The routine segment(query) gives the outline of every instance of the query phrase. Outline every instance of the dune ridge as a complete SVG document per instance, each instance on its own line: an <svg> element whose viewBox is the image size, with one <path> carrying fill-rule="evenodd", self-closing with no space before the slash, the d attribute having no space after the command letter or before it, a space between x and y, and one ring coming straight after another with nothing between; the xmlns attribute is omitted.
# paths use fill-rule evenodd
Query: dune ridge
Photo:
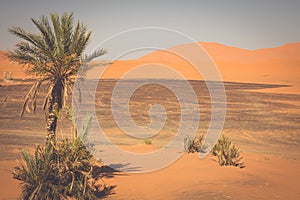
<svg viewBox="0 0 300 200"><path fill-rule="evenodd" d="M277 47L252 50L248 50L212 42L199 42L198 44L203 47L218 68L223 81L234 82L261 83L290 85L292 87L287 87L280 89L281 92L296 93L300 93L300 83L299 79L300 69L300 42L290 43ZM164 78L167 71L155 71L156 66L163 65L174 69L186 79L193 80L203 79L197 72L194 67L181 57L177 55L170 53L171 51L180 52L185 52L186 55L197 56L192 50L195 43L179 45L170 48L165 51L161 50L155 51L139 58L132 60L118 60L109 65L101 78L108 79L112 79L119 78L131 70L140 66L144 65L146 66L130 78L142 78L147 77ZM22 67L16 63L11 63L4 55L6 51L0 51L0 74L6 71L13 71L13 78L30 78L25 72L26 68ZM271 89L271 91L275 91L279 89ZM199 64L201 63L201 59L199 59Z"/></svg>

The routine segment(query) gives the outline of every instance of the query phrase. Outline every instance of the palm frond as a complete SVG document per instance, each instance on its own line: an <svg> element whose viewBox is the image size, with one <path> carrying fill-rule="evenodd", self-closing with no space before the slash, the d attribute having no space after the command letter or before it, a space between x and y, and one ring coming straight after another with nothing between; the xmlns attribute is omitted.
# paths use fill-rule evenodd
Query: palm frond
<svg viewBox="0 0 300 200"><path fill-rule="evenodd" d="M16 44L17 48L17 49L23 53L31 54L32 56L32 54L35 55L37 54L37 48L35 46L31 45L27 42L22 41Z"/></svg>
<svg viewBox="0 0 300 200"><path fill-rule="evenodd" d="M31 65L33 66L39 62L39 60L32 54L26 53L28 52L24 52L21 50L17 49L13 52L9 51L7 57L13 62L17 62L23 65Z"/></svg>
<svg viewBox="0 0 300 200"><path fill-rule="evenodd" d="M110 62L104 62L106 61L98 62L92 62L92 60L103 55L107 54L108 51L104 49L99 49L88 55L83 55L82 57L82 61L80 67L80 69L76 70L79 72L76 72L82 76L85 76L87 71L88 71L96 67L105 66L106 66L112 63ZM74 74L69 74L72 75Z"/></svg>
<svg viewBox="0 0 300 200"><path fill-rule="evenodd" d="M73 52L76 52L77 53L77 45L79 38L83 25L83 24L78 21L77 22L72 35L71 42L70 50ZM78 55L76 56L80 56L80 54L76 54ZM79 50L78 52L80 52Z"/></svg>
<svg viewBox="0 0 300 200"><path fill-rule="evenodd" d="M9 31L12 34L27 41L36 46L37 46L37 45L36 41L32 38L32 34L29 33L24 30L23 28L14 26L15 27L10 28Z"/></svg>
<svg viewBox="0 0 300 200"><path fill-rule="evenodd" d="M62 35L62 29L60 21L60 17L55 13L52 13L51 16L51 20L54 32L55 37L55 41L56 51L53 53L55 53L55 57L56 57L62 53L63 52Z"/></svg>
<svg viewBox="0 0 300 200"><path fill-rule="evenodd" d="M44 78L39 80L34 83L26 95L22 107L20 114L20 117L22 117L24 113L25 110L29 112L31 112L31 110L35 113L36 109L36 106L37 96L42 83L47 80L48 80L48 78ZM29 108L28 104L31 99L31 109Z"/></svg>
<svg viewBox="0 0 300 200"><path fill-rule="evenodd" d="M37 95L40 88L42 82L40 81L38 81L36 86L33 92L32 97L32 109L35 114L36 108Z"/></svg>
<svg viewBox="0 0 300 200"><path fill-rule="evenodd" d="M52 83L50 86L49 84L48 90L46 91L48 91L45 97L43 105L43 111L45 111L48 104L50 97L51 99L51 94L54 87L54 86Z"/></svg>
<svg viewBox="0 0 300 200"><path fill-rule="evenodd" d="M108 53L108 51L104 49L98 49L93 52L91 54L82 56L82 62L85 63L89 62L96 58L104 55Z"/></svg>
<svg viewBox="0 0 300 200"><path fill-rule="evenodd" d="M55 45L54 34L53 34L47 18L48 17L42 16L39 20L32 18L31 19L32 21L41 33L43 37L45 45L45 47L48 51L50 54L54 49Z"/></svg>
<svg viewBox="0 0 300 200"><path fill-rule="evenodd" d="M23 115L25 110L28 110L26 111L30 112L30 110L28 106L28 102L31 97L32 93L34 93L37 89L37 85L40 83L37 83L40 81L37 81L36 83L35 81L35 85L34 83L31 88L26 95L25 98L20 114L21 118Z"/></svg>
<svg viewBox="0 0 300 200"><path fill-rule="evenodd" d="M63 39L64 53L68 55L68 54L72 53L70 51L71 39L73 28L73 16L72 12L71 14L64 13L61 18L61 25L63 34Z"/></svg>

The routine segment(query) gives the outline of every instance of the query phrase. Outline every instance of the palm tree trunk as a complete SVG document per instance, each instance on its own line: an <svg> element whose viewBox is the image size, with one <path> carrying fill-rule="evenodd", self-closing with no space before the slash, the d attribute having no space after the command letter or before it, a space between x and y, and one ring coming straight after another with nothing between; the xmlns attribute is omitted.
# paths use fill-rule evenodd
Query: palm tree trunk
<svg viewBox="0 0 300 200"><path fill-rule="evenodd" d="M46 121L47 136L47 140L50 141L56 141L56 134L57 120L58 118L56 113L54 109L49 109L49 111Z"/></svg>
<svg viewBox="0 0 300 200"><path fill-rule="evenodd" d="M48 111L46 114L46 122L47 136L47 140L49 141L56 142L56 131L58 116L60 109L61 111L62 105L62 101L61 97L62 91L62 82L58 79L55 84L52 91L51 95L48 102Z"/></svg>

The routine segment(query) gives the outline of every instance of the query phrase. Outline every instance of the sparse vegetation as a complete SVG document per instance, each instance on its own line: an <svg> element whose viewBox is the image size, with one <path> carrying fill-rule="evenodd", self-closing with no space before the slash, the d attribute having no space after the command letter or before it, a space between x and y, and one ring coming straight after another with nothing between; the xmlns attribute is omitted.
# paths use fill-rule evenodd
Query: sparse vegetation
<svg viewBox="0 0 300 200"><path fill-rule="evenodd" d="M97 179L101 178L100 174L94 175L98 168L96 159L93 162L93 157L90 152L90 148L87 140L88 128L92 117L88 117L82 128L79 131L80 138L75 134L74 133L72 143L67 139L60 142L55 142L47 140L44 147L40 145L36 147L34 155L32 155L27 151L22 151L23 160L20 162L20 166L15 167L13 173L14 178L21 181L22 189L22 198L25 199L66 199L70 198L81 199L97 199L97 198L110 193L111 187L107 187L102 180L102 184L97 184ZM66 110L69 120L73 121L72 109L66 106ZM77 133L77 131L74 124L75 133Z"/></svg>
<svg viewBox="0 0 300 200"><path fill-rule="evenodd" d="M244 167L244 163L240 161L244 158L240 156L240 150L233 144L229 138L224 135L221 136L221 137L214 146L212 150L212 154L218 158L218 163L222 166L228 166L226 165L234 166L242 168Z"/></svg>
<svg viewBox="0 0 300 200"><path fill-rule="evenodd" d="M16 167L13 173L13 177L18 180L22 181L22 199L65 199L69 198L82 199L96 199L97 195L104 186L96 185L96 179L94 179L92 175L93 167L91 163L92 156L86 148L81 139L77 138L70 142L67 140L54 144L48 141L45 146L37 146L33 155L31 155L27 150L22 152L24 161L20 163L20 166Z"/></svg>
<svg viewBox="0 0 300 200"><path fill-rule="evenodd" d="M202 145L204 137L203 135L199 135L197 136L192 140L188 137L185 138L184 143L184 147L186 152L191 153L200 152L201 149L203 144Z"/></svg>
<svg viewBox="0 0 300 200"><path fill-rule="evenodd" d="M152 143L153 142L149 139L145 139L147 140L144 140L144 143L147 145L151 145Z"/></svg>

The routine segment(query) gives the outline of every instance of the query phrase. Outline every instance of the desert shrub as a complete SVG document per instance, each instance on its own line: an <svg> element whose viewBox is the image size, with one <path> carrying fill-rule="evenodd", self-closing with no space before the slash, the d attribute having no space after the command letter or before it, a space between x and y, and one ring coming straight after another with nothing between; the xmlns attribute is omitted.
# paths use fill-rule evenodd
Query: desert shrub
<svg viewBox="0 0 300 200"><path fill-rule="evenodd" d="M240 156L240 150L233 144L229 138L224 135L222 135L222 136L217 142L214 146L212 150L212 154L218 158L218 163L222 166L227 166L227 165L240 167L243 168L244 166L242 162L240 161L244 158Z"/></svg>
<svg viewBox="0 0 300 200"><path fill-rule="evenodd" d="M184 148L186 152L191 153L200 152L200 150L201 150L204 137L203 135L199 135L197 136L192 140L191 141L190 137L186 137L184 141Z"/></svg>
<svg viewBox="0 0 300 200"><path fill-rule="evenodd" d="M91 163L92 156L83 143L80 138L76 138L71 142L65 140L59 143L55 144L48 142L44 146L37 146L33 155L32 155L27 151L22 151L23 159L19 166L15 167L13 173L14 178L21 181L22 191L22 199L41 199L45 200L56 199L67 199L71 198L80 199L96 199L100 186L96 185L96 181L92 175L93 167Z"/></svg>
<svg viewBox="0 0 300 200"><path fill-rule="evenodd" d="M147 140L144 140L144 143L147 145L151 145L152 143L153 142L149 139L145 139Z"/></svg>

